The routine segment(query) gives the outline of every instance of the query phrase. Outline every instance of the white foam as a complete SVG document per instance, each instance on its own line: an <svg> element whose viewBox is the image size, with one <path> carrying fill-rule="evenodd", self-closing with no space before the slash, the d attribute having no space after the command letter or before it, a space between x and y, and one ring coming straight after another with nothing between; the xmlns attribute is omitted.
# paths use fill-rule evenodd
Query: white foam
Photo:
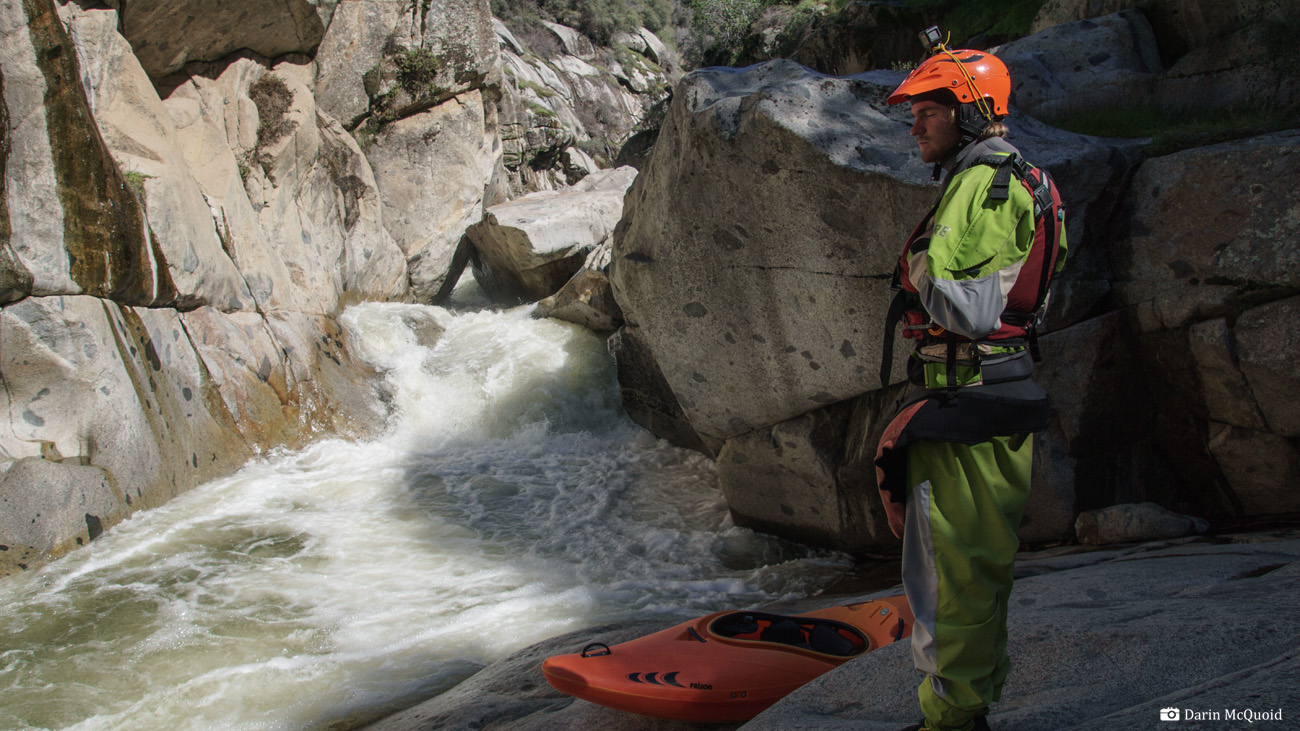
<svg viewBox="0 0 1300 731"><path fill-rule="evenodd" d="M397 411L384 437L371 442L328 440L302 450L265 455L239 471L121 524L88 547L45 568L0 584L0 726L92 729L297 728L349 723L449 686L484 664L548 636L594 624L653 613L683 617L809 591L842 569L844 558L817 553L731 526L709 460L658 441L631 423L621 411L612 362L602 340L575 326L531 318L528 311L461 313L408 305L368 304L352 307L342 316L352 349L383 373ZM446 330L436 343L421 343L408 323L431 318Z"/></svg>

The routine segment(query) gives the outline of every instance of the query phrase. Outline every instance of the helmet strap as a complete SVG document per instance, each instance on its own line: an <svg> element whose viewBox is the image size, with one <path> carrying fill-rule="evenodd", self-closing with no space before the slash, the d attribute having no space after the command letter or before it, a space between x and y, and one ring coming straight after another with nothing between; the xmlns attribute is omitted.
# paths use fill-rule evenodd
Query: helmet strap
<svg viewBox="0 0 1300 731"><path fill-rule="evenodd" d="M982 110L974 103L961 103L956 110L956 120L961 137L957 146L959 150L976 141L994 120L985 116Z"/></svg>

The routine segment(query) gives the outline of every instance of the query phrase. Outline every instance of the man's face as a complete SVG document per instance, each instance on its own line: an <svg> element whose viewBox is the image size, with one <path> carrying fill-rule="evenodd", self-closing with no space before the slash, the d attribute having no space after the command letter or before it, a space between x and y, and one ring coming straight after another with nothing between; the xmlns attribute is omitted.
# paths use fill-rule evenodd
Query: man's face
<svg viewBox="0 0 1300 731"><path fill-rule="evenodd" d="M911 104L911 111L914 118L911 133L916 139L920 148L923 162L934 163L942 161L959 141L960 135L956 122L954 108L932 101L918 101Z"/></svg>

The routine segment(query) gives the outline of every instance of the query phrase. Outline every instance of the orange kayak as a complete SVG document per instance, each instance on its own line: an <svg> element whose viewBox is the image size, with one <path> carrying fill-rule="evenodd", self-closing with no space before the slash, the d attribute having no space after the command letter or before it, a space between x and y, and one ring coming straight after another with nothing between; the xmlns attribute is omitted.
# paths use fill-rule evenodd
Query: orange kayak
<svg viewBox="0 0 1300 731"><path fill-rule="evenodd" d="M912 634L913 616L905 596L896 596L794 615L781 615L755 611L727 611L710 614L635 640L611 646L593 642L578 653L552 656L543 662L544 676L553 687L569 695L609 707L650 716L698 722L732 722L748 720L805 683L854 658Z"/></svg>

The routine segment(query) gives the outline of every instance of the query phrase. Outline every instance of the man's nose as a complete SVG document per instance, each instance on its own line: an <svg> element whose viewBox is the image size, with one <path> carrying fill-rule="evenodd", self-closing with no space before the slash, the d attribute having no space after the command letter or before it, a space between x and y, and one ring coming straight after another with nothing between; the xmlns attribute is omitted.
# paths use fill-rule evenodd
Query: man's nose
<svg viewBox="0 0 1300 731"><path fill-rule="evenodd" d="M913 136L917 136L921 134L923 127L920 119L915 119L910 128L910 132Z"/></svg>

